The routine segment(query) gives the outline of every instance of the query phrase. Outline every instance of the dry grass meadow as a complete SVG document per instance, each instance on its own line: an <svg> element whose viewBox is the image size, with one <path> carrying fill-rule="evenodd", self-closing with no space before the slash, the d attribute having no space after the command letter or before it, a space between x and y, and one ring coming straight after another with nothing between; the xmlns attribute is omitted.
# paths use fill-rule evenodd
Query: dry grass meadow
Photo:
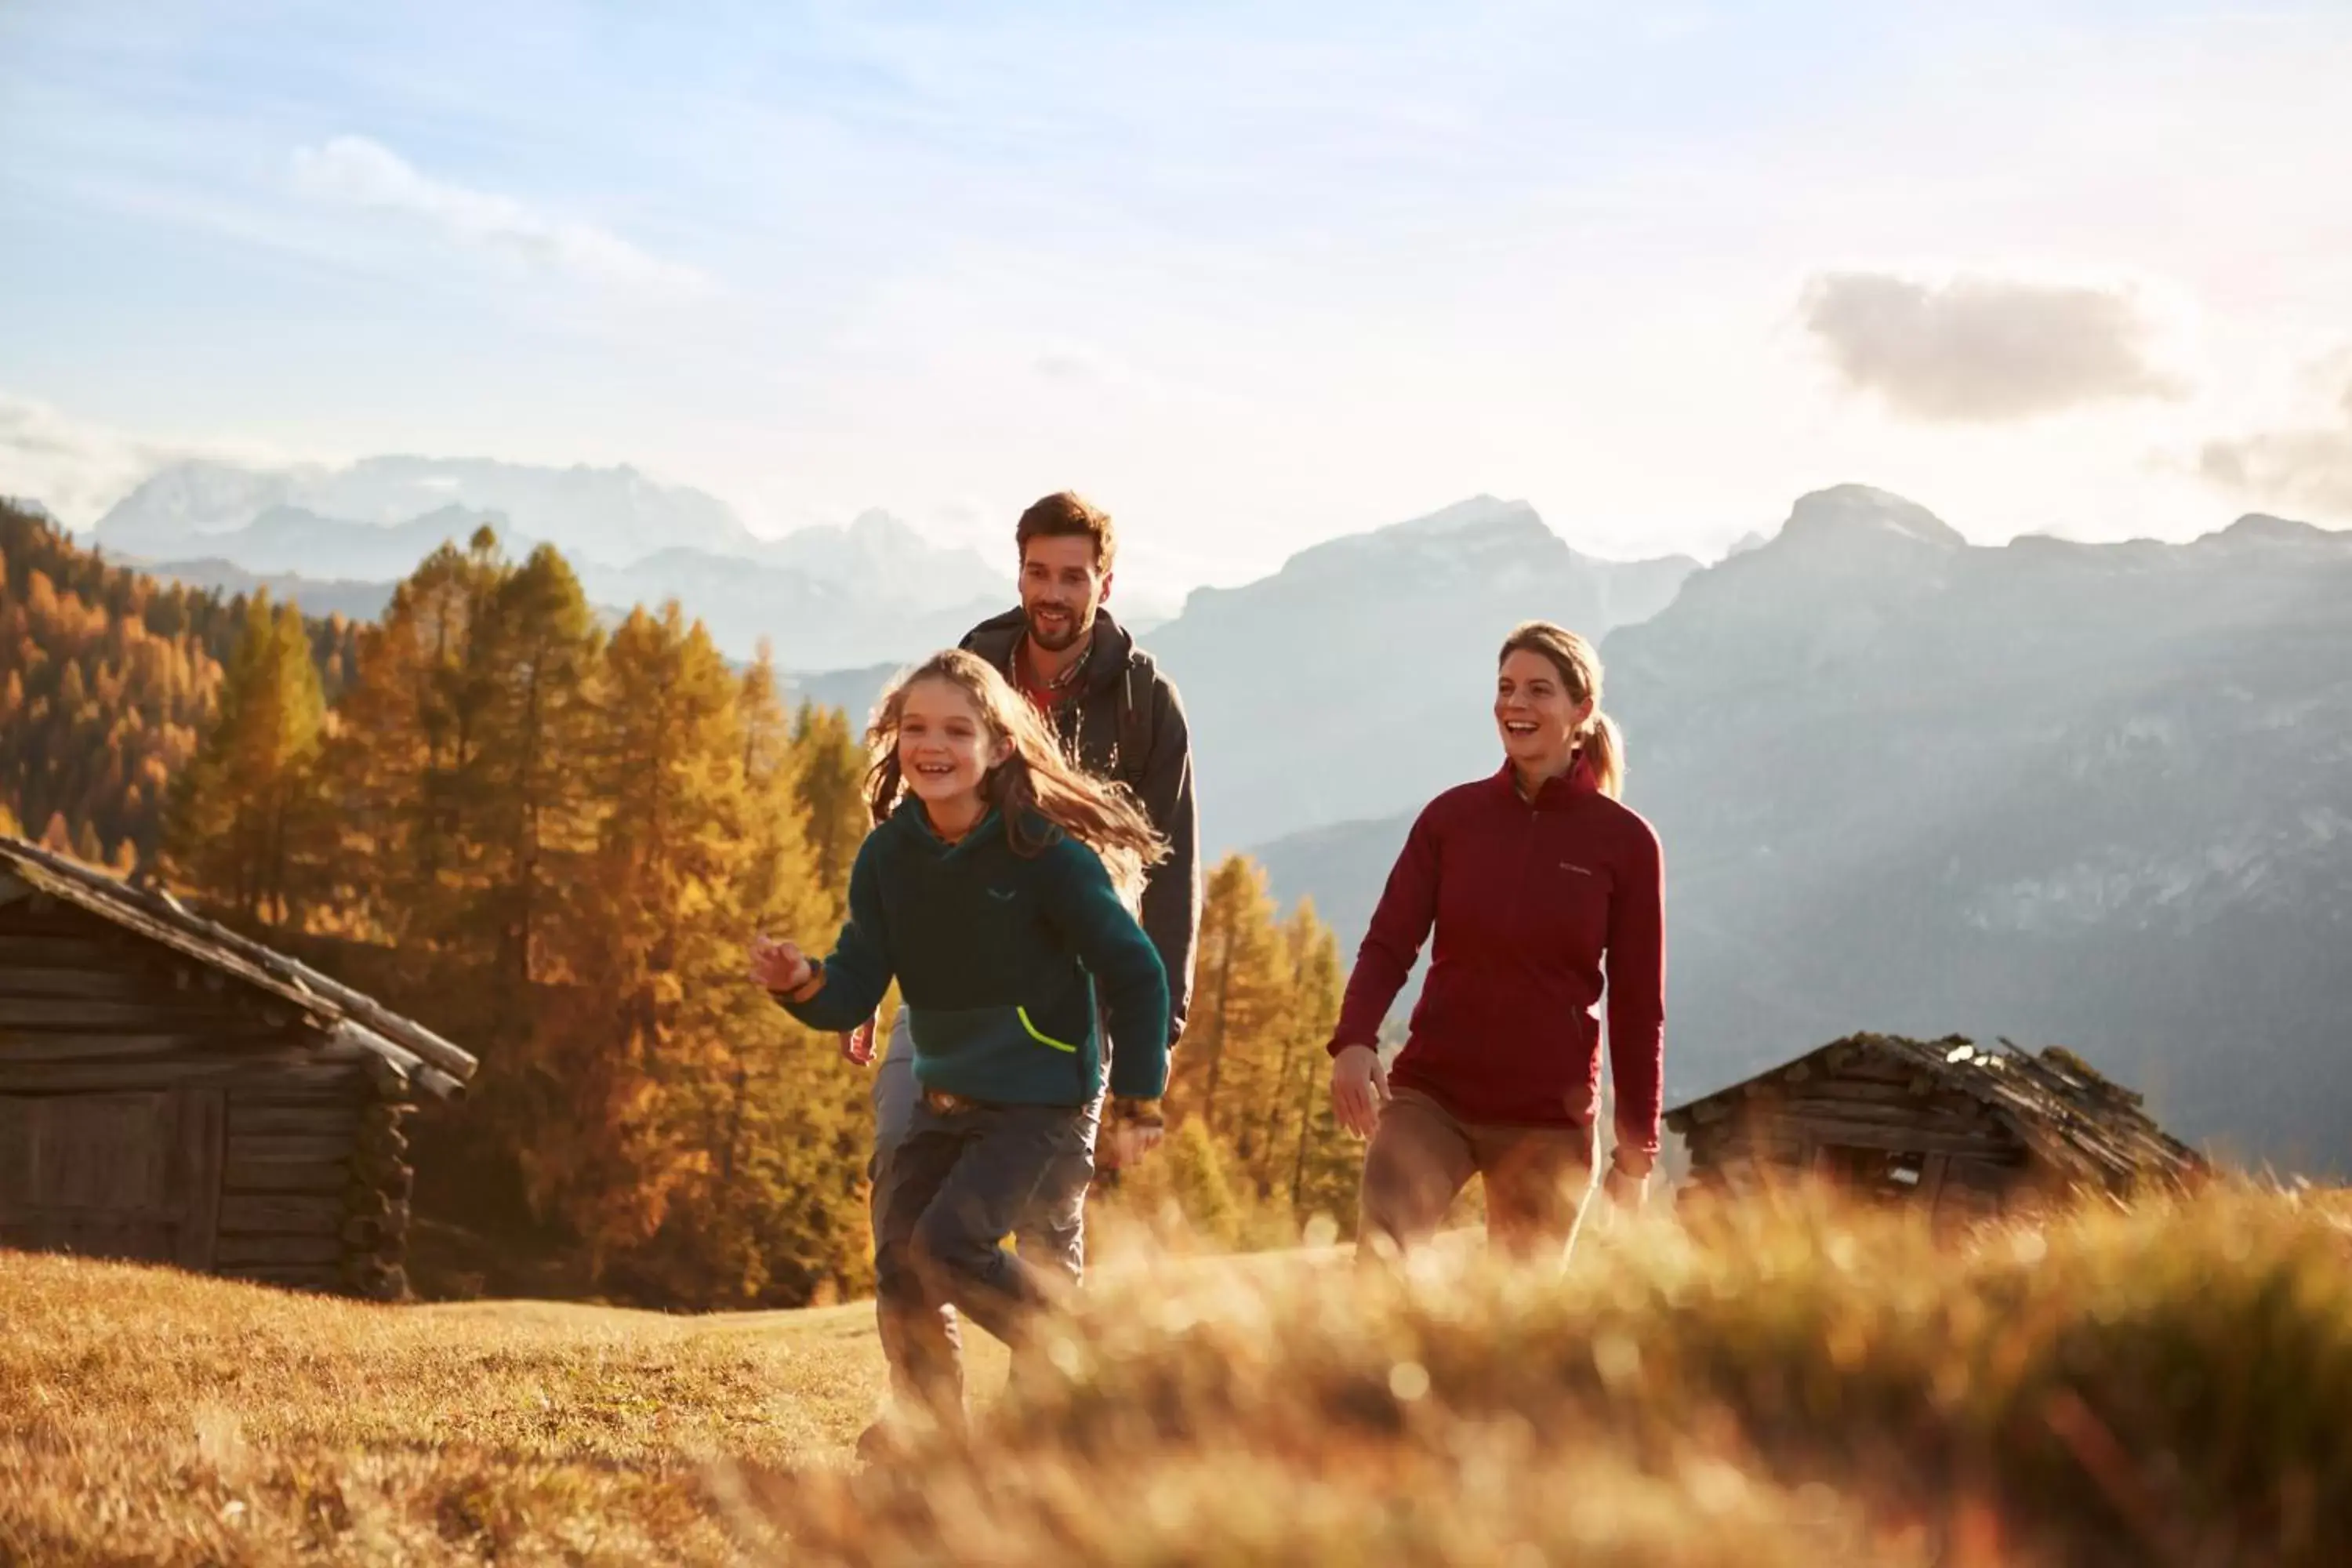
<svg viewBox="0 0 2352 1568"><path fill-rule="evenodd" d="M866 1307L692 1319L526 1302L400 1308L344 1304L136 1268L0 1252L0 1563L550 1563L1741 1564L2342 1563L2352 1546L2352 1196L2232 1188L2129 1213L2105 1206L1939 1246L1902 1219L1797 1201L1730 1217L1702 1237L1662 1219L1588 1235L1568 1271L1499 1268L1472 1247L1434 1251L1408 1272L1360 1271L1338 1250L1234 1261L1124 1253L1047 1345L1047 1365L992 1406L968 1443L916 1439L894 1460L861 1468L849 1450L883 1384ZM1002 1385L1003 1358L987 1358L975 1381Z"/></svg>

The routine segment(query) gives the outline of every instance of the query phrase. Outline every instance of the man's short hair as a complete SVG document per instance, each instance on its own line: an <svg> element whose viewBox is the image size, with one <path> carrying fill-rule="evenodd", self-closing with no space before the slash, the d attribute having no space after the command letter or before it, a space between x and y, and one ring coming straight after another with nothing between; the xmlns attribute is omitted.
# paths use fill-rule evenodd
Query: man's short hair
<svg viewBox="0 0 2352 1568"><path fill-rule="evenodd" d="M1025 558L1026 546L1033 538L1085 537L1093 541L1097 571L1107 573L1112 568L1117 545L1111 515L1071 491L1064 490L1042 498L1023 512L1016 526L1016 550Z"/></svg>

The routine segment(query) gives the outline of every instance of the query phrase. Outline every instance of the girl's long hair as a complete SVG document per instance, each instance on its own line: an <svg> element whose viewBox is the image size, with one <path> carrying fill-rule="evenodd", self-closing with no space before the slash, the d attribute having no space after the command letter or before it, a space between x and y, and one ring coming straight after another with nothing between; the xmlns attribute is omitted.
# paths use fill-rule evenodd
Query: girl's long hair
<svg viewBox="0 0 2352 1568"><path fill-rule="evenodd" d="M1518 626L1507 636L1498 655L1498 664L1515 651L1536 652L1554 666L1574 701L1592 703L1591 712L1577 736L1578 746L1593 772L1600 792L1613 799L1622 798L1625 773L1625 755L1622 733L1616 722L1601 710L1602 667L1596 648L1583 637L1548 622L1531 621Z"/></svg>
<svg viewBox="0 0 2352 1568"><path fill-rule="evenodd" d="M969 651L951 649L935 654L895 681L877 707L866 736L870 760L865 796L877 826L896 809L906 788L897 749L908 691L921 681L940 681L955 687L972 702L988 734L1009 744L1012 755L984 774L980 793L1003 816L1013 851L1030 857L1044 850L1055 828L1087 845L1105 863L1114 885L1132 909L1139 898L1145 869L1167 858L1169 847L1126 786L1088 774L1066 756L1047 723L992 664ZM1035 818L1051 826L1041 834Z"/></svg>

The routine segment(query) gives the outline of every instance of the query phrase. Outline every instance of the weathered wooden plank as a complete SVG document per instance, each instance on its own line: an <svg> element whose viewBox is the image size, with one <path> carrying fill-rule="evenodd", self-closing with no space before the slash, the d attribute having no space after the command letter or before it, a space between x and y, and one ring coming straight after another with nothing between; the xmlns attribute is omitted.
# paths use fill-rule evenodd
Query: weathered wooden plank
<svg viewBox="0 0 2352 1568"><path fill-rule="evenodd" d="M80 997L164 1003L171 994L152 977L127 965L60 966L56 964L13 963L0 958L0 997Z"/></svg>
<svg viewBox="0 0 2352 1568"><path fill-rule="evenodd" d="M364 1070L346 1071L335 1083L323 1087L291 1087L274 1083L248 1084L231 1092L232 1108L313 1110L341 1114L362 1113L377 1102L367 1091Z"/></svg>
<svg viewBox="0 0 2352 1568"><path fill-rule="evenodd" d="M347 1064L314 1062L302 1049L281 1047L209 1059L185 1057L121 1062L16 1062L0 1059L0 1091L59 1092L79 1089L133 1089L205 1085L232 1089L249 1086L300 1089L352 1085L361 1068Z"/></svg>
<svg viewBox="0 0 2352 1568"><path fill-rule="evenodd" d="M1885 1151L1957 1153L1989 1152L2002 1147L1999 1136L1990 1133L1960 1135L1942 1131L1809 1116L1798 1128L1810 1142Z"/></svg>
<svg viewBox="0 0 2352 1568"><path fill-rule="evenodd" d="M181 1213L179 1205L167 1200L136 1204L86 1204L36 1202L28 1203L0 1198L0 1225L50 1223L61 1226L109 1225L170 1226L177 1223Z"/></svg>
<svg viewBox="0 0 2352 1568"><path fill-rule="evenodd" d="M278 1133L253 1133L232 1135L228 1146L229 1158L239 1161L320 1162L349 1159L355 1151L355 1141L346 1134Z"/></svg>
<svg viewBox="0 0 2352 1568"><path fill-rule="evenodd" d="M218 1227L222 1235L313 1234L325 1235L338 1234L347 1220L344 1205L338 1194L233 1194L220 1198Z"/></svg>
<svg viewBox="0 0 2352 1568"><path fill-rule="evenodd" d="M342 1258L342 1244L334 1236L248 1236L224 1234L217 1238L215 1256L217 1265L222 1268L262 1264L335 1264Z"/></svg>
<svg viewBox="0 0 2352 1568"><path fill-rule="evenodd" d="M124 1215L112 1211L76 1215L53 1211L0 1210L0 1247L63 1252L83 1257L166 1263L173 1261L174 1222L169 1219Z"/></svg>
<svg viewBox="0 0 2352 1568"><path fill-rule="evenodd" d="M225 1163L223 1185L226 1194L294 1193L341 1194L352 1178L345 1162L285 1162L263 1160L241 1160L232 1155Z"/></svg>
<svg viewBox="0 0 2352 1568"><path fill-rule="evenodd" d="M28 889L28 896L13 901L0 902L0 931L34 934L67 933L75 935L74 920L82 911L63 907L44 891Z"/></svg>
<svg viewBox="0 0 2352 1568"><path fill-rule="evenodd" d="M354 1100L325 1100L305 1103L257 1102L242 1094L230 1098L227 1126L231 1137L281 1133L340 1137L348 1142L356 1141L363 1125L362 1109Z"/></svg>
<svg viewBox="0 0 2352 1568"><path fill-rule="evenodd" d="M0 931L0 965L26 965L98 969L120 965L131 960L123 946L102 936L96 937L48 932Z"/></svg>
<svg viewBox="0 0 2352 1568"><path fill-rule="evenodd" d="M1786 1163L1801 1162L1809 1155L1809 1146L1804 1141L1794 1138L1763 1140L1745 1139L1730 1142L1708 1152L1707 1162L1717 1163L1732 1159L1742 1158Z"/></svg>
<svg viewBox="0 0 2352 1568"><path fill-rule="evenodd" d="M1909 1104L1943 1100L1957 1104L1975 1105L1980 1103L1957 1090L1943 1089L1932 1083L1915 1079L1899 1082L1857 1078L1822 1079L1806 1086L1801 1098L1811 1100L1835 1100L1866 1103Z"/></svg>
<svg viewBox="0 0 2352 1568"><path fill-rule="evenodd" d="M68 1029L169 1030L184 1026L191 1009L160 1000L121 1000L73 996L12 996L0 994L0 1028L23 1029L60 1028Z"/></svg>
<svg viewBox="0 0 2352 1568"><path fill-rule="evenodd" d="M163 1058L201 1053L206 1042L203 1036L193 1033L95 1034L27 1033L10 1030L0 1033L0 1062L66 1062L136 1058Z"/></svg>
<svg viewBox="0 0 2352 1568"><path fill-rule="evenodd" d="M2026 1170L2023 1159L2004 1160L1979 1155L1956 1153L1948 1161L1945 1176L1948 1186L1974 1186L1987 1191L2002 1192L2016 1184Z"/></svg>
<svg viewBox="0 0 2352 1568"><path fill-rule="evenodd" d="M1972 1103L1965 1108L1953 1108L1815 1100L1788 1100L1780 1109L1781 1120L1790 1122L1826 1119L1889 1126L1904 1125L1954 1131L1999 1127L1991 1113Z"/></svg>
<svg viewBox="0 0 2352 1568"><path fill-rule="evenodd" d="M1993 1180L1990 1175L1981 1180L1958 1178L1948 1171L1938 1198L1938 1208L1949 1209L1957 1207L1978 1209L1997 1208L2014 1183Z"/></svg>
<svg viewBox="0 0 2352 1568"><path fill-rule="evenodd" d="M179 1194L184 1208L175 1246L176 1260L184 1268L203 1269L212 1266L217 1238L223 1158L225 1108L222 1089L193 1087L177 1093L179 1119Z"/></svg>
<svg viewBox="0 0 2352 1568"><path fill-rule="evenodd" d="M0 1095L0 1192L20 1205L176 1212L172 1154L176 1110L168 1092L142 1088L111 1092L37 1096Z"/></svg>

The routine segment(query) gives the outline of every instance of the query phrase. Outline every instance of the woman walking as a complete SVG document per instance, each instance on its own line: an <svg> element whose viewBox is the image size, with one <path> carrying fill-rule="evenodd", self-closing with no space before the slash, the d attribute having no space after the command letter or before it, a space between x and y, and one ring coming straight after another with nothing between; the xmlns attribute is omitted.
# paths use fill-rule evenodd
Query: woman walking
<svg viewBox="0 0 2352 1568"><path fill-rule="evenodd" d="M1614 1152L1606 1187L1620 1203L1639 1205L1658 1145L1663 1048L1664 957L1660 847L1648 823L1622 805L1622 737L1601 710L1601 665L1586 639L1540 621L1514 629L1501 649L1493 711L1506 762L1494 776L1444 792L1423 810L1390 877L1350 976L1334 1038L1333 1107L1342 1125L1371 1140L1361 1181L1359 1247L1405 1248L1432 1234L1471 1174L1484 1175L1490 1238L1516 1251L1570 1236L1591 1185L1600 1094L1600 1027L1594 1013L1607 979L1609 1052L1616 1093ZM1384 1069L1375 1047L1379 1027L1433 928L1433 959L1402 1052Z"/></svg>
<svg viewBox="0 0 2352 1568"><path fill-rule="evenodd" d="M814 963L789 941L755 940L751 972L800 1021L820 1030L847 1030L869 1018L895 977L908 1016L920 1098L877 1197L876 1271L896 1393L946 1423L961 1417L961 1349L950 1304L995 1336L1018 1346L1050 1291L1049 1276L999 1247L1049 1184L1090 1179L1108 1054L1110 1132L1125 1160L1156 1144L1168 1059L1170 995L1161 960L1121 896L1166 847L1128 795L1067 763L1036 711L982 658L953 650L934 656L888 692L869 731L868 802L877 824L852 867L848 916L832 954ZM1098 1009L1112 1038L1106 1053Z"/></svg>

